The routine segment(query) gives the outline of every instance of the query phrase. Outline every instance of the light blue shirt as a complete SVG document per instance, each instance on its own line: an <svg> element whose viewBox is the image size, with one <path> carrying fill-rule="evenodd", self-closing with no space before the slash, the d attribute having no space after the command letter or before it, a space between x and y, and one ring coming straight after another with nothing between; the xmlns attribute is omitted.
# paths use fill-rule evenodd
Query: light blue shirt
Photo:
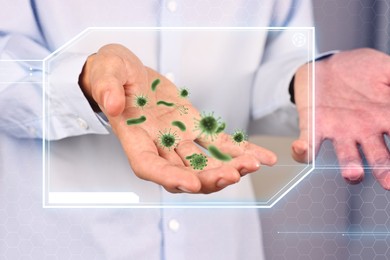
<svg viewBox="0 0 390 260"><path fill-rule="evenodd" d="M228 2L166 1L94 1L89 4L74 0L61 2L55 1L2 1L0 11L0 51L2 67L11 73L1 74L2 82L18 82L0 85L0 220L5 228L0 230L1 254L15 256L30 255L34 260L52 256L67 258L71 256L82 259L263 259L261 230L257 210L251 209L42 209L42 148L39 140L42 136L42 104L41 63L32 61L16 62L7 60L41 60L90 26L304 26L312 26L311 8L308 1L232 1ZM288 85L298 66L307 61L306 52L291 45L291 34L285 32L271 33L264 31L256 37L223 39L222 35L210 34L209 45L203 36L195 43L185 37L178 40L175 35L163 32L146 44L138 39L127 42L145 64L170 77L179 86L185 85L190 88L191 100L200 110L213 111L227 121L230 129L246 128L250 119L264 116L289 102ZM47 138L53 141L52 159L58 171L70 166L61 174L70 186L89 190L94 174L104 177L107 172L97 172L95 162L102 162L107 156L97 154L91 159L83 156L108 140L115 162L113 175L118 177L117 182L125 186L127 180L142 182L134 179L119 146L107 128L95 115L84 98L77 84L77 79L86 57L107 41L116 40L117 35L94 41L79 48L79 52L70 54L50 70L50 77L63 77L44 94L51 104ZM250 199L252 189L248 178L243 178L240 183L210 198L245 196ZM155 190L162 201L171 199L190 200L201 195L173 195L161 190L157 185L148 182L148 189ZM185 48L191 45L205 50L196 59ZM65 156L84 159L76 163ZM74 148L73 144L79 144L83 151ZM72 163L60 167L60 161ZM79 176L90 176L83 179Z"/></svg>

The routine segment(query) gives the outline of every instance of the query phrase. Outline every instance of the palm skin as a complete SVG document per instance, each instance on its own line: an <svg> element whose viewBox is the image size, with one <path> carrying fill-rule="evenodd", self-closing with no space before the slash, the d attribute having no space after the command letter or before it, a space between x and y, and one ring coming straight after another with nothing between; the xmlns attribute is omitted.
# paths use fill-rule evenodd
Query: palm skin
<svg viewBox="0 0 390 260"><path fill-rule="evenodd" d="M328 139L332 141L341 167L342 176L349 182L358 183L364 178L364 172L362 164L362 158L358 150L360 146L374 175L382 187L390 190L390 154L384 140L384 134L390 134L390 57L377 51L369 49L359 49L351 51L338 53L327 59L316 63L315 122L316 126L315 141L317 150L323 140ZM312 144L305 141L308 131L310 118L304 117L311 108L307 106L307 91L311 91L304 82L311 73L308 66L301 68L296 77L296 90L295 94L298 111L300 115L301 138L293 143L293 156L299 161L306 161L310 158Z"/></svg>
<svg viewBox="0 0 390 260"><path fill-rule="evenodd" d="M188 100L180 96L178 90L173 83L155 71L144 66L138 58L125 47L115 44L103 46L96 54L89 57L81 75L80 83L84 92L89 99L96 102L100 109L105 113L127 156L130 164L134 172L139 178L160 184L167 190L171 192L209 193L218 191L239 181L241 176L258 170L261 164L272 165L276 162L276 156L271 152L248 142L238 146L233 143L229 135L221 133L215 138L210 138L200 135L200 131L195 130L195 119L200 119L200 113ZM223 152L229 154L233 157L231 161L224 162L208 157L207 166L202 170L196 170L191 167L189 160L185 158L195 153L204 153L196 143L206 148L211 144L215 145ZM177 134L177 144L169 148L165 147L160 144L159 136L166 131ZM147 97L148 103L143 107L138 107L135 101L140 95ZM142 117L143 115L146 119L144 123L128 125L126 120ZM187 129L183 131L172 125L172 121L181 121ZM154 92L150 86L158 78L160 82ZM160 100L174 104L174 106L157 105ZM187 109L180 111L179 107Z"/></svg>

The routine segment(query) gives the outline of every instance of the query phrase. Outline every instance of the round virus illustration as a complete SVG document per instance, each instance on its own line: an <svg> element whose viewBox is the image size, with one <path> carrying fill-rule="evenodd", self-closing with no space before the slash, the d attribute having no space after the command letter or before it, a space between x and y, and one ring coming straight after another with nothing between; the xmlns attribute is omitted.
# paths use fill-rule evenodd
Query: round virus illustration
<svg viewBox="0 0 390 260"><path fill-rule="evenodd" d="M147 96L141 95L139 96L135 96L135 104L136 106L141 108L145 107L148 103L148 99Z"/></svg>
<svg viewBox="0 0 390 260"><path fill-rule="evenodd" d="M208 160L206 155L201 154L197 154L195 153L191 155L186 157L187 160L189 160L191 165L193 169L198 170L203 170L207 165Z"/></svg>
<svg viewBox="0 0 390 260"><path fill-rule="evenodd" d="M186 88L181 88L179 91L179 96L183 98L187 98L188 97L190 93L188 89Z"/></svg>
<svg viewBox="0 0 390 260"><path fill-rule="evenodd" d="M177 135L176 131L172 132L171 133L171 129L167 130L164 130L164 132L160 131L159 130L158 141L159 146L163 148L163 149L166 148L169 150L174 149L177 145L180 140L179 136Z"/></svg>
<svg viewBox="0 0 390 260"><path fill-rule="evenodd" d="M200 119L195 119L195 131L200 131L199 137L200 136L205 134L206 138L211 138L212 141L217 135L220 132L219 129L225 123L220 123L220 118L215 118L213 113L205 114L207 113L202 113Z"/></svg>
<svg viewBox="0 0 390 260"><path fill-rule="evenodd" d="M243 143L247 140L247 136L246 133L242 130L236 130L232 135L232 139L233 143L240 145L242 143Z"/></svg>

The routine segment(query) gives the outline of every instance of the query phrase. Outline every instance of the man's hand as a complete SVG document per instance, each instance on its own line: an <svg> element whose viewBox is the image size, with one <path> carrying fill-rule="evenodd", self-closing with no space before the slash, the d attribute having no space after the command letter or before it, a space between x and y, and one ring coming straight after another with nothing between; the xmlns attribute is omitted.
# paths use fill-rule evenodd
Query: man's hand
<svg viewBox="0 0 390 260"><path fill-rule="evenodd" d="M151 181L161 185L170 192L210 193L218 191L229 185L238 182L243 175L258 170L261 164L272 165L276 162L276 156L271 152L248 142L240 145L235 145L228 134L220 133L217 138L207 138L195 129L196 119L200 119L200 114L187 99L180 96L177 88L166 78L149 68L145 67L137 57L126 48L120 45L113 44L102 47L96 54L89 57L80 76L80 84L91 105L95 102L108 118L113 129L120 141L132 168L139 178ZM225 162L208 157L207 166L202 170L196 170L191 167L189 157L194 154L205 154L197 144L205 148L212 144L233 157L231 161ZM177 146L171 149L161 146L161 135L166 132L176 135ZM136 97L144 97L147 101L145 106L136 105ZM178 120L185 126L185 130L171 123ZM127 124L127 119L135 119L136 124ZM150 87L158 80L154 90Z"/></svg>
<svg viewBox="0 0 390 260"><path fill-rule="evenodd" d="M384 134L390 134L390 56L371 49L357 49L336 54L324 60L316 62L315 78L316 82L315 105L315 141L317 150L324 139L332 140L342 171L342 175L349 183L358 183L364 178L364 170L362 164L362 158L359 152L360 145L367 161L372 168L372 172L378 181L385 189L390 190L390 154L384 140ZM312 144L307 141L310 118L306 117L308 113L307 99L310 89L307 85L307 79L311 77L310 65L304 65L297 71L295 83L295 98L300 118L301 137L292 144L293 157L298 161L304 162L311 158Z"/></svg>

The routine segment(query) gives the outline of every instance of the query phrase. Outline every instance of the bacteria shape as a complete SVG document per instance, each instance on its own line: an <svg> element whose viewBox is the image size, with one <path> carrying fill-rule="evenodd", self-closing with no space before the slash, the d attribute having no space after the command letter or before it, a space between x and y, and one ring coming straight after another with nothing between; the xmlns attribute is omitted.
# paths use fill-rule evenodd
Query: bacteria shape
<svg viewBox="0 0 390 260"><path fill-rule="evenodd" d="M186 127L184 123L180 121L173 121L171 124L174 126L178 127L180 130L184 132L185 130L186 132Z"/></svg>
<svg viewBox="0 0 390 260"><path fill-rule="evenodd" d="M247 136L245 132L244 131L239 129L240 130L236 130L232 135L232 139L233 143L234 143L238 145L240 145L240 144L245 142L247 140Z"/></svg>
<svg viewBox="0 0 390 260"><path fill-rule="evenodd" d="M206 155L201 154L197 154L195 153L191 155L186 157L187 160L189 160L191 165L193 169L198 170L203 170L207 165L208 160Z"/></svg>
<svg viewBox="0 0 390 260"><path fill-rule="evenodd" d="M148 103L148 99L147 96L141 95L139 96L135 96L135 104L136 106L141 108L145 107Z"/></svg>
<svg viewBox="0 0 390 260"><path fill-rule="evenodd" d="M156 79L152 82L151 87L152 91L155 91L160 82L160 79Z"/></svg>
<svg viewBox="0 0 390 260"><path fill-rule="evenodd" d="M130 118L126 120L127 125L141 124L142 123L146 121L146 117L145 116L141 116L138 118Z"/></svg>
<svg viewBox="0 0 390 260"><path fill-rule="evenodd" d="M220 122L220 118L215 118L213 113L205 114L207 113L202 113L200 119L195 119L195 131L200 131L200 136L205 134L206 138L211 138L211 140L214 140L218 133L222 132L226 125L225 124Z"/></svg>
<svg viewBox="0 0 390 260"><path fill-rule="evenodd" d="M180 140L179 136L177 135L176 131L171 132L171 129L167 130L164 130L164 132L160 131L159 130L158 141L159 146L163 148L163 149L167 148L169 150L174 149L177 145Z"/></svg>
<svg viewBox="0 0 390 260"><path fill-rule="evenodd" d="M229 161L233 158L230 155L223 153L216 147L212 145L211 144L208 148L208 150L213 157L219 160L224 161Z"/></svg>
<svg viewBox="0 0 390 260"><path fill-rule="evenodd" d="M181 88L179 91L179 96L183 98L187 98L189 95L190 94L188 89L186 88Z"/></svg>

